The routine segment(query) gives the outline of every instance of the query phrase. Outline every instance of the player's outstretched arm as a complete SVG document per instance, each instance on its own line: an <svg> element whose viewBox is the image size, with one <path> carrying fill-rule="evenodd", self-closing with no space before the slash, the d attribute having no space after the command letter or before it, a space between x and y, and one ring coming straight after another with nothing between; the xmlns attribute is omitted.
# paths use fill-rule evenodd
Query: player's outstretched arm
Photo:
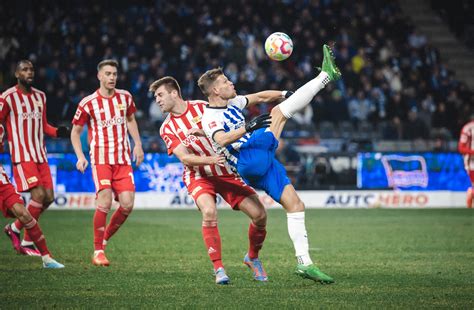
<svg viewBox="0 0 474 310"><path fill-rule="evenodd" d="M173 154L177 156L182 163L187 166L197 166L217 164L220 165L224 165L225 161L225 157L223 155L213 156L200 156L190 153L184 145L180 145L173 149Z"/></svg>
<svg viewBox="0 0 474 310"><path fill-rule="evenodd" d="M86 169L88 165L88 162L82 150L82 146L80 138L81 134L83 130L83 126L77 125L73 125L73 127L71 131L71 141L76 155L78 159L77 163L76 164L76 168L83 173Z"/></svg>
<svg viewBox="0 0 474 310"><path fill-rule="evenodd" d="M141 139L139 133L138 126L134 115L132 114L128 116L127 117L127 124L128 130L134 142L133 157L134 161L135 161L137 166L138 166L143 162L144 158L144 152L143 152Z"/></svg>
<svg viewBox="0 0 474 310"><path fill-rule="evenodd" d="M246 133L250 133L258 129L262 128L266 128L270 126L271 122L271 116L268 114L263 114L256 117L250 121L245 124L245 126L239 128L228 132L224 132L223 130L215 131L211 137L215 142L224 147L236 141L246 134Z"/></svg>
<svg viewBox="0 0 474 310"><path fill-rule="evenodd" d="M251 106L256 104L272 102L283 99L288 98L293 92L289 91L267 90L268 91L263 91L256 93L251 94L244 96L248 99L248 103L247 106Z"/></svg>

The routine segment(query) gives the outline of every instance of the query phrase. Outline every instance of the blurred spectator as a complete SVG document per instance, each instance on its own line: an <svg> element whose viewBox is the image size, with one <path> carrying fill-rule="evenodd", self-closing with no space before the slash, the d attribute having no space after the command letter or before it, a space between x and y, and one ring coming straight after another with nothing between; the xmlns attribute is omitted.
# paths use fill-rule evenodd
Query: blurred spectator
<svg viewBox="0 0 474 310"><path fill-rule="evenodd" d="M428 129L424 122L418 117L417 108L411 108L408 114L408 118L403 127L403 139L407 140L428 139L429 135Z"/></svg>

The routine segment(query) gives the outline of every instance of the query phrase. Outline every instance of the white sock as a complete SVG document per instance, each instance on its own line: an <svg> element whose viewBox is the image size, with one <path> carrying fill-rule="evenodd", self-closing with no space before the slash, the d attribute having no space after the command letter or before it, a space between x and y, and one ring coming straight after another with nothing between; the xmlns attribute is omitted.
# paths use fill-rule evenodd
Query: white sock
<svg viewBox="0 0 474 310"><path fill-rule="evenodd" d="M296 90L296 92L289 98L284 101L278 105L281 111L286 118L292 118L293 114L302 109L309 104L315 95L321 90L330 82L328 74L325 72L321 71L319 75Z"/></svg>
<svg viewBox="0 0 474 310"><path fill-rule="evenodd" d="M30 241L28 241L22 240L21 245L22 246L29 246L34 245L34 242Z"/></svg>
<svg viewBox="0 0 474 310"><path fill-rule="evenodd" d="M10 224L10 226L12 230L16 233L20 233L20 231L16 226L14 222Z"/></svg>
<svg viewBox="0 0 474 310"><path fill-rule="evenodd" d="M102 250L95 250L94 253L94 257L98 255L98 254L102 252L103 253L105 252Z"/></svg>
<svg viewBox="0 0 474 310"><path fill-rule="evenodd" d="M305 226L305 212L287 213L287 217L288 231L290 237L293 243L295 250L295 254L298 260L298 264L309 265L313 263L310 257L309 252L309 245L307 236L307 232Z"/></svg>
<svg viewBox="0 0 474 310"><path fill-rule="evenodd" d="M104 239L103 241L103 245L106 246L108 241Z"/></svg>

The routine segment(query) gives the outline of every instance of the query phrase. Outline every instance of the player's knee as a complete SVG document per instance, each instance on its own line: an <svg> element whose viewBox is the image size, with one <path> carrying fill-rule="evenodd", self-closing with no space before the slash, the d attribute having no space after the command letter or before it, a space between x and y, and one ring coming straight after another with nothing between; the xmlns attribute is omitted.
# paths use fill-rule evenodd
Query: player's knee
<svg viewBox="0 0 474 310"><path fill-rule="evenodd" d="M29 223L33 218L26 208L22 205L20 204L16 204L14 207L16 217L17 217L19 221L23 224Z"/></svg>
<svg viewBox="0 0 474 310"><path fill-rule="evenodd" d="M40 202L38 203L44 204L46 201L46 192L43 188L39 187L40 188L37 188L33 191L31 191L31 198L35 201Z"/></svg>
<svg viewBox="0 0 474 310"><path fill-rule="evenodd" d="M134 205L134 195L131 193L128 193L120 195L119 200L120 205L124 208L128 209L132 209Z"/></svg>
<svg viewBox="0 0 474 310"><path fill-rule="evenodd" d="M252 222L257 226L261 227L266 226L267 218L267 214L265 209L263 209L259 210L252 219Z"/></svg>
<svg viewBox="0 0 474 310"><path fill-rule="evenodd" d="M201 212L204 220L216 220L217 218L217 212L216 208L212 207L205 207L201 209Z"/></svg>

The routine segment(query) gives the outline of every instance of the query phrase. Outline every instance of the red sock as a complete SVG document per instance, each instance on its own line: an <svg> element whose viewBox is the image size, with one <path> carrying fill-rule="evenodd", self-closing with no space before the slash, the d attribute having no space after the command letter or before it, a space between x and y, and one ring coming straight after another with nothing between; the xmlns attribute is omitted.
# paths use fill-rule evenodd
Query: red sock
<svg viewBox="0 0 474 310"><path fill-rule="evenodd" d="M266 235L266 230L265 226L261 227L258 227L252 223L250 223L248 232L249 240L249 249L248 254L250 259L258 258L258 254L263 245Z"/></svg>
<svg viewBox="0 0 474 310"><path fill-rule="evenodd" d="M27 206L27 209L30 213L34 219L38 220L42 212L44 211L43 206L42 204L32 199L31 199ZM32 242L33 241L32 238L30 238L28 231L26 229L23 240L28 242ZM15 225L18 229L18 226L16 222Z"/></svg>
<svg viewBox="0 0 474 310"><path fill-rule="evenodd" d="M51 254L50 253L47 247L45 238L42 231L37 222L34 218L28 223L24 225L24 226L29 235L41 254L42 256L47 255Z"/></svg>
<svg viewBox="0 0 474 310"><path fill-rule="evenodd" d="M120 206L114 213L105 231L104 240L108 241L116 232L118 230L128 217L130 213L132 210L131 209L127 209Z"/></svg>
<svg viewBox="0 0 474 310"><path fill-rule="evenodd" d="M210 258L216 271L219 268L223 267L221 253L221 240L219 232L216 221L208 222L203 221L202 232L203 238Z"/></svg>
<svg viewBox="0 0 474 310"><path fill-rule="evenodd" d="M98 206L95 212L93 220L94 238L94 247L96 251L99 250L103 250L103 243L104 235L106 224L107 216L107 212L102 211L103 209L99 206Z"/></svg>

